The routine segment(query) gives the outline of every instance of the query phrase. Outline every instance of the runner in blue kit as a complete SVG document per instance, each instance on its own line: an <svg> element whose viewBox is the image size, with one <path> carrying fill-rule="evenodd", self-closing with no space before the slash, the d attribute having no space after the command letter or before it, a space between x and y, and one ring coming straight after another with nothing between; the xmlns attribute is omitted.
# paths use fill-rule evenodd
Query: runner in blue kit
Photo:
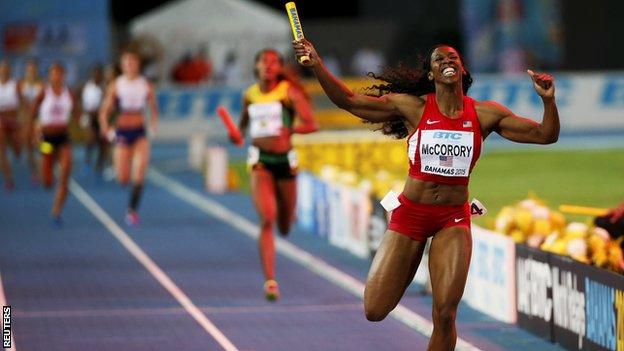
<svg viewBox="0 0 624 351"><path fill-rule="evenodd" d="M140 72L140 58L137 53L128 50L121 53L121 66L122 74L109 84L99 114L99 119L102 137L109 137L113 131L109 126L108 118L116 105L120 111L115 123L116 127L114 141L115 142L113 160L118 182L123 185L133 182L127 207L126 222L129 226L139 223L138 208L143 189L144 180L150 157L150 146L145 127L145 111L148 106L150 110L150 126L152 133L156 132L158 124L158 110L153 86Z"/></svg>

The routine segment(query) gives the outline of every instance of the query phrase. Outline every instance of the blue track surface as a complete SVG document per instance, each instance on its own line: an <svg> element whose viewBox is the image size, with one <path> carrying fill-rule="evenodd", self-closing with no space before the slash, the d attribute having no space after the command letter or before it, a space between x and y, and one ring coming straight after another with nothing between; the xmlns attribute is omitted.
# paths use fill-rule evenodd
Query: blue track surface
<svg viewBox="0 0 624 351"><path fill-rule="evenodd" d="M13 330L17 350L221 350L221 346L191 316L176 300L74 196L69 197L64 212L63 229L54 228L48 219L53 194L29 184L25 166L17 164L18 186L14 193L0 193L0 271L7 301L13 308ZM141 209L142 223L134 228L122 225L128 191L109 181L97 181L92 174L83 174L77 161L73 177L99 205L170 278L239 350L420 350L426 348L427 338L390 317L381 323L366 322L360 299L287 258L277 255L277 272L283 298L273 305L264 301L261 290L262 280L256 242L227 223L210 216L152 183L147 185ZM462 305L458 316L459 336L483 350L561 350L556 347L510 325L497 322ZM363 282L369 263L296 230L288 240ZM201 175L181 167L186 159L185 147L162 145L154 148L153 166L195 191L203 191ZM215 196L204 194L242 216L255 221L257 217L249 198L241 194ZM430 318L431 300L417 294L417 287L412 287L401 303L424 317Z"/></svg>

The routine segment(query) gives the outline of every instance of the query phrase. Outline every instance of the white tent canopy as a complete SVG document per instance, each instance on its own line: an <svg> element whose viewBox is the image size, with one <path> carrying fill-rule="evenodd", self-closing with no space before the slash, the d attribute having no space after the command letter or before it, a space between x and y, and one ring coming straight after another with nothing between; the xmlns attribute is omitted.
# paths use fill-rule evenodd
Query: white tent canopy
<svg viewBox="0 0 624 351"><path fill-rule="evenodd" d="M239 62L245 69L244 79L252 79L252 65L253 55L259 50L265 47L274 47L284 54L290 46L290 30L286 13L280 13L263 5L244 0L180 0L169 4L162 6L132 20L130 24L131 32L134 37L147 34L156 38L164 48L164 55L160 67L167 79L173 65L186 53L195 52L201 47L207 48L209 57L213 64L213 72L218 72L223 65L226 55L232 51L236 53Z"/></svg>

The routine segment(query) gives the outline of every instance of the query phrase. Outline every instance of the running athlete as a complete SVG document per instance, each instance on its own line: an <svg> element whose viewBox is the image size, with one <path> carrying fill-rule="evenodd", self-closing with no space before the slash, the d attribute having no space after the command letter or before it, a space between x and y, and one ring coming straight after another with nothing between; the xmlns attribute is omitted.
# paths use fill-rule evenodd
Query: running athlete
<svg viewBox="0 0 624 351"><path fill-rule="evenodd" d="M102 172L107 153L108 143L106 138L102 137L101 133L98 113L103 97L103 87L104 79L102 66L98 66L94 67L91 73L91 78L84 86L82 90L82 106L85 120L82 124L88 126L85 160L87 166L91 165L93 149L96 144L98 152L95 170L99 174Z"/></svg>
<svg viewBox="0 0 624 351"><path fill-rule="evenodd" d="M39 76L39 68L37 60L33 59L29 59L26 63L23 77L19 84L19 90L22 94L23 110L22 114L27 122L33 109L34 102L41 92L44 84L43 80ZM24 128L24 141L26 148L28 163L31 174L31 180L34 184L38 182L38 163L36 155L36 140L32 127L26 122L26 128Z"/></svg>
<svg viewBox="0 0 624 351"><path fill-rule="evenodd" d="M63 66L57 62L50 66L48 76L48 83L42 90L35 100L31 116L32 124L38 118L38 122L35 128L36 134L41 140L40 148L42 153L41 171L43 186L49 190L54 182L54 165L58 162L60 166L60 176L55 195L52 211L52 219L54 224L61 227L61 212L68 193L68 184L72 166L72 149L68 133L71 120L77 118L79 113L75 100L65 83L65 71Z"/></svg>
<svg viewBox="0 0 624 351"><path fill-rule="evenodd" d="M8 61L4 60L0 62L0 168L4 177L4 186L7 191L11 191L15 186L7 148L11 147L16 157L19 157L21 153L21 136L19 133L20 126L18 118L18 114L21 104L22 99L17 82L11 78L11 67Z"/></svg>
<svg viewBox="0 0 624 351"><path fill-rule="evenodd" d="M542 123L538 123L516 115L506 107L491 101L477 101L465 95L473 81L458 51L447 45L438 45L432 48L417 71L401 67L387 70L376 78L385 83L372 87L380 92L373 96L354 93L326 69L312 44L305 40L292 42L297 56L309 55L311 60L307 65L311 67L327 95L339 107L369 122L382 123L381 132L408 140L409 173L404 189L399 198L400 205L393 211L388 228L371 266L365 287L364 302L366 318L371 321L381 321L395 308L413 278L421 259L428 238L432 237L429 254L429 266L433 297L433 331L428 350L454 350L457 334L455 324L456 312L465 286L471 255L470 207L467 202L469 176L480 154L482 142L493 131L509 140L522 143L547 144L556 142L559 134L559 118L556 104L554 79L550 75L528 71L535 90L542 100L544 108Z"/></svg>
<svg viewBox="0 0 624 351"><path fill-rule="evenodd" d="M264 286L265 297L272 302L279 297L279 288L275 276L275 251L273 235L273 225L277 222L279 231L284 236L288 234L293 223L296 200L296 156L293 151L290 138L293 133L311 133L318 129L312 114L310 102L302 88L294 81L287 78L283 72L284 61L280 54L275 49L265 49L256 54L254 70L257 81L244 92L240 129L244 136L248 126L253 146L249 148L248 164L251 168L251 183L253 200L260 218L261 230L259 240L259 249L265 281Z"/></svg>
<svg viewBox="0 0 624 351"><path fill-rule="evenodd" d="M150 127L153 133L157 131L158 111L153 86L140 74L140 59L137 53L130 51L126 51L120 56L122 75L118 77L108 86L99 116L102 136L107 137L110 133L108 119L116 102L120 111L116 121L114 156L114 165L119 183L125 185L132 181L132 185L125 222L129 225L138 224L139 218L137 211L143 188L143 184L150 156L150 145L146 134L144 110L147 104L150 109Z"/></svg>

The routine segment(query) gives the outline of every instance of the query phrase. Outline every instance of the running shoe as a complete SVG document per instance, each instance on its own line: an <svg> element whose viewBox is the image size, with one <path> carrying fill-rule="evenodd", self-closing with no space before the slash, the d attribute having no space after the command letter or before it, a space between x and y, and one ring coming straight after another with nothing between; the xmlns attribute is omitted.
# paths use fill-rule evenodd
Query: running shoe
<svg viewBox="0 0 624 351"><path fill-rule="evenodd" d="M265 280L264 287L265 298L269 301L273 302L277 300L280 296L278 283L274 279L270 279L266 281Z"/></svg>
<svg viewBox="0 0 624 351"><path fill-rule="evenodd" d="M135 211L129 210L126 215L125 220L126 224L130 226L133 226L138 224L140 220L139 216Z"/></svg>

